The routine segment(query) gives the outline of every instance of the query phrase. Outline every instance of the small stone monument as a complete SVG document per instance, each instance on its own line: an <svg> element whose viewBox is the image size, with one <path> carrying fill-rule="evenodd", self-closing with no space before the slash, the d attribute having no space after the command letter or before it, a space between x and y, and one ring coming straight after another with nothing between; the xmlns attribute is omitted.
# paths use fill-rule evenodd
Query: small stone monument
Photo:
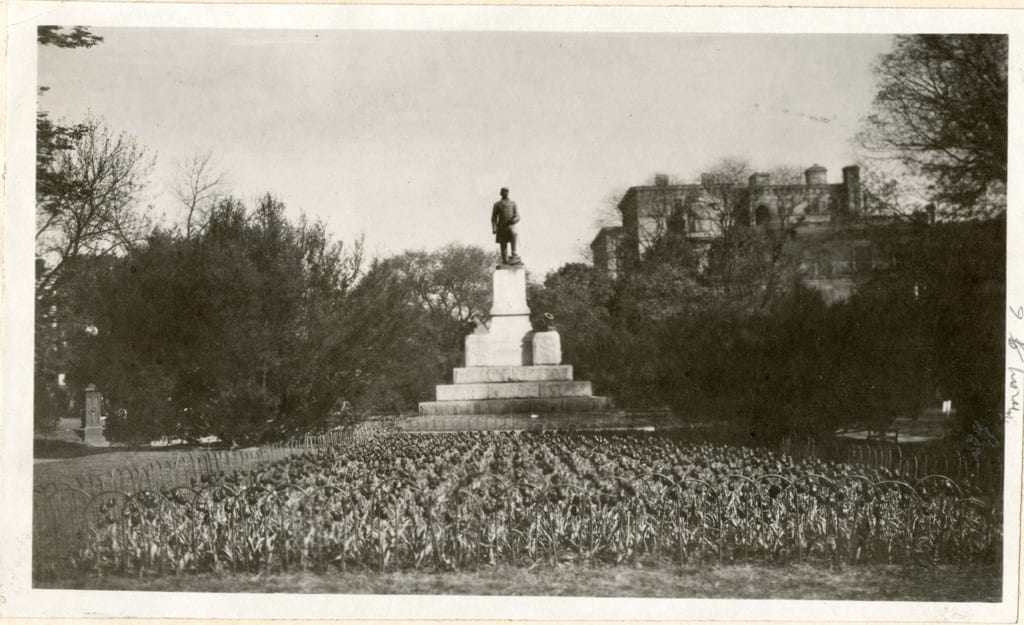
<svg viewBox="0 0 1024 625"><path fill-rule="evenodd" d="M89 384L84 391L85 397L84 405L85 409L82 419L82 437L85 444L91 446L107 446L108 444L104 436L101 418L102 406L102 394L93 384Z"/></svg>

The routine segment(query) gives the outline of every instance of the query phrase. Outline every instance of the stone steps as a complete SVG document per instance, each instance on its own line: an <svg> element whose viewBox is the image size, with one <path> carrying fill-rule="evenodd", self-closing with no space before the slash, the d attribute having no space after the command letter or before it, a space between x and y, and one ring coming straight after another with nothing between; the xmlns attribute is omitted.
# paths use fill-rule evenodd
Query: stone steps
<svg viewBox="0 0 1024 625"><path fill-rule="evenodd" d="M572 365L531 365L529 366L487 366L454 368L453 373L453 380L455 384L518 382L563 381L573 381L573 370Z"/></svg>
<svg viewBox="0 0 1024 625"><path fill-rule="evenodd" d="M424 416L443 415L472 415L489 414L493 415L534 414L541 416L576 412L581 413L603 411L611 407L610 399L604 397L530 397L524 398L486 399L423 402L419 403L419 413Z"/></svg>
<svg viewBox="0 0 1024 625"><path fill-rule="evenodd" d="M491 399L572 397L588 397L593 394L591 383L587 381L542 381L538 382L504 382L464 383L448 385L437 385L436 390L436 401L449 401Z"/></svg>
<svg viewBox="0 0 1024 625"><path fill-rule="evenodd" d="M417 416L398 419L394 424L397 429L409 432L439 432L488 430L493 431L583 430L596 431L650 429L671 429L679 424L668 414L634 414L616 410L555 414L534 418L528 414L480 414Z"/></svg>

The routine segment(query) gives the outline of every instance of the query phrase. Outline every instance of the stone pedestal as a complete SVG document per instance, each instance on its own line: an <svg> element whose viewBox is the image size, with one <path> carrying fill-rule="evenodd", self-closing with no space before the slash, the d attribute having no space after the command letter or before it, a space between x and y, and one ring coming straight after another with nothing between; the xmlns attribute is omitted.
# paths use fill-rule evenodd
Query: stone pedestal
<svg viewBox="0 0 1024 625"><path fill-rule="evenodd" d="M569 419L605 414L612 408L608 398L593 396L590 382L573 380L572 366L561 364L560 337L556 331L533 332L529 318L530 312L526 300L526 274L524 266L502 265L493 274L493 301L489 326L465 337L465 367L454 369L454 384L436 386L436 401L419 403L419 412L422 417L467 418L465 429L472 429L473 417L484 419L498 416L517 415L528 419L547 419L549 428Z"/></svg>
<svg viewBox="0 0 1024 625"><path fill-rule="evenodd" d="M532 339L532 350L533 364L540 365L556 365L561 364L561 354L560 337L557 331L553 330L541 332L534 332Z"/></svg>
<svg viewBox="0 0 1024 625"><path fill-rule="evenodd" d="M529 318L529 313L524 315L512 315L492 316L489 331L489 335L487 366L498 366L507 365L526 366L532 364L532 344L531 340L532 328Z"/></svg>
<svg viewBox="0 0 1024 625"><path fill-rule="evenodd" d="M83 441L87 446L100 447L105 447L109 445L109 443L105 438L102 426L89 426L82 429L82 437Z"/></svg>
<svg viewBox="0 0 1024 625"><path fill-rule="evenodd" d="M524 315L528 317L530 313L526 299L526 273L524 265L501 265L493 272L493 301L490 313L492 317L507 315Z"/></svg>
<svg viewBox="0 0 1024 625"><path fill-rule="evenodd" d="M526 272L522 265L512 266L502 265L493 272L493 300L490 324L485 334L476 333L465 337L466 366L524 366L532 364L532 351L530 313L526 300Z"/></svg>
<svg viewBox="0 0 1024 625"><path fill-rule="evenodd" d="M489 336L486 334L479 334L475 333L466 336L464 341L465 353L465 365L468 367L482 367L488 365L489 343Z"/></svg>

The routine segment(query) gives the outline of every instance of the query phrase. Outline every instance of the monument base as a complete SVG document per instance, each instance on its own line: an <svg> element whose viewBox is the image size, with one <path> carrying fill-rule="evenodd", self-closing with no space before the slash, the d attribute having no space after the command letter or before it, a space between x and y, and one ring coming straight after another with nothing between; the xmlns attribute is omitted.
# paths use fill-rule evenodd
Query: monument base
<svg viewBox="0 0 1024 625"><path fill-rule="evenodd" d="M105 439L102 426L87 426L78 430L85 445L95 447L105 447L109 446L109 442Z"/></svg>
<svg viewBox="0 0 1024 625"><path fill-rule="evenodd" d="M532 429L540 422L545 429L579 429L588 425L621 421L607 397L593 396L591 382L574 380L571 366L561 364L561 347L559 334L553 329L534 331L530 322L530 312L526 300L526 273L524 267L503 265L496 268L493 277L493 300L490 322L486 328L480 327L465 339L465 367L453 370L453 384L436 386L436 401L420 402L418 424L409 426L430 431L453 429Z"/></svg>
<svg viewBox="0 0 1024 625"><path fill-rule="evenodd" d="M576 412L543 415L527 414L481 414L416 416L400 418L393 423L396 428L403 431L421 433L467 431L561 431L670 430L680 427L679 422L667 411L630 412L612 409L592 412Z"/></svg>
<svg viewBox="0 0 1024 625"><path fill-rule="evenodd" d="M600 412L612 408L608 398L592 396L540 396L538 397L509 397L505 398L440 400L432 402L420 402L419 413L424 416L439 415L512 414L524 414L542 416L576 413Z"/></svg>
<svg viewBox="0 0 1024 625"><path fill-rule="evenodd" d="M532 364L532 327L527 313L523 315L500 315L492 316L486 337L486 343L482 345L487 355L473 357L480 366L496 366L500 365L527 366ZM469 354L470 344L467 340L467 364L470 358ZM482 335L469 335L476 338Z"/></svg>

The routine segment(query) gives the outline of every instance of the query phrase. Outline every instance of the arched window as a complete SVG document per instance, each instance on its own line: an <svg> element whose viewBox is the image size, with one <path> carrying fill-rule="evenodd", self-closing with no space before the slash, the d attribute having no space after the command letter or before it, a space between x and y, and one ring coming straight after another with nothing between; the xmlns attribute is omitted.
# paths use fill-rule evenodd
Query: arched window
<svg viewBox="0 0 1024 625"><path fill-rule="evenodd" d="M754 217L755 225L760 226L768 225L771 217L770 210L765 205L760 205L755 208Z"/></svg>
<svg viewBox="0 0 1024 625"><path fill-rule="evenodd" d="M680 198L675 198L673 205L670 220L670 228L678 232L683 232L687 231L687 216L683 200Z"/></svg>

